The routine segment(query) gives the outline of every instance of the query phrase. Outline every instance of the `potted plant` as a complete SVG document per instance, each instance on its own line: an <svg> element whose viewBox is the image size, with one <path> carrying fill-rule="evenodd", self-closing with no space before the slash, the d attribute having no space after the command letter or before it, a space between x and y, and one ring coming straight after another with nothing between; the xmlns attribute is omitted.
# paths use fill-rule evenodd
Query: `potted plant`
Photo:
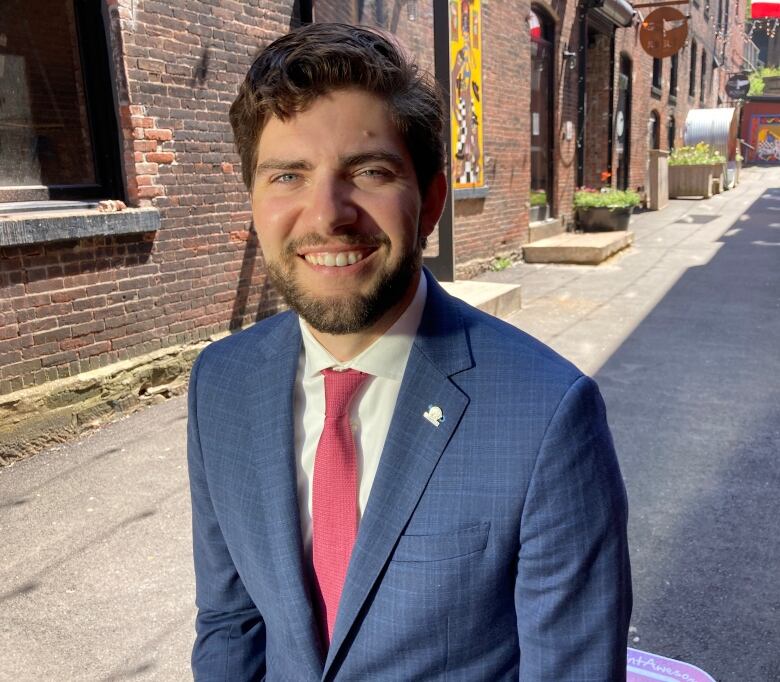
<svg viewBox="0 0 780 682"><path fill-rule="evenodd" d="M691 146L685 146L674 149L671 153L668 160L669 172L668 176L669 186L669 196L673 198L692 196L699 196L707 199L712 195L713 191L718 192L723 189L726 158L705 143L701 142Z"/></svg>
<svg viewBox="0 0 780 682"><path fill-rule="evenodd" d="M576 211L576 219L579 229L587 232L621 230L627 230L633 209L641 203L641 196L634 190L620 190L612 188L604 188L598 189L582 188L574 193L574 207Z"/></svg>
<svg viewBox="0 0 780 682"><path fill-rule="evenodd" d="M548 211L549 207L546 192L545 190L532 190L530 192L530 222L545 221L548 217Z"/></svg>

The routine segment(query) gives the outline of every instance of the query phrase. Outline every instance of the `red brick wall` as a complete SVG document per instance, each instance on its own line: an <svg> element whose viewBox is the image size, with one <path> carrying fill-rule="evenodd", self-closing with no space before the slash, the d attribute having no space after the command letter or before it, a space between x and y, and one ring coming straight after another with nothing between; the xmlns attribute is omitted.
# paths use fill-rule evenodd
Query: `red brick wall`
<svg viewBox="0 0 780 682"><path fill-rule="evenodd" d="M724 89L729 75L742 69L743 22L745 17L744 3L729 2L728 24L718 28L717 23L717 2L702 2L699 7L681 8L683 12L690 11L688 42L678 55L677 99L669 97L671 58L663 58L662 85L660 96L651 95L652 59L639 44L639 25L618 30L616 34L616 61L622 51L633 59L633 76L632 123L630 187L646 188L646 168L648 144L647 124L651 111L657 111L661 122L661 148L668 148L666 127L670 117L674 117L676 130L675 145L682 145L686 119L689 111L694 108L710 108L730 105ZM689 84L691 43L694 39L697 45L694 97L689 97ZM707 85L703 104L700 99L702 48L707 52ZM712 79L712 58L715 54L721 63ZM709 20L705 20L704 11L705 4L711 5ZM645 15L652 10L644 9Z"/></svg>
<svg viewBox="0 0 780 682"><path fill-rule="evenodd" d="M170 2L110 0L113 15L111 42L119 60L120 112L129 205L159 208L162 227L156 234L93 238L0 249L0 394L67 376L174 344L204 338L217 331L239 326L278 309L281 302L267 285L256 240L250 229L250 214L226 112L258 48L290 28L292 3L284 1L246 3L229 0L174 0Z"/></svg>
<svg viewBox="0 0 780 682"><path fill-rule="evenodd" d="M530 40L528 22L530 2L522 1L510 3L482 1L483 137L483 158L488 195L483 199L460 199L455 195L455 232L454 239L456 263L464 264L470 261L489 259L500 251L519 250L519 246L527 240L528 204L530 181Z"/></svg>

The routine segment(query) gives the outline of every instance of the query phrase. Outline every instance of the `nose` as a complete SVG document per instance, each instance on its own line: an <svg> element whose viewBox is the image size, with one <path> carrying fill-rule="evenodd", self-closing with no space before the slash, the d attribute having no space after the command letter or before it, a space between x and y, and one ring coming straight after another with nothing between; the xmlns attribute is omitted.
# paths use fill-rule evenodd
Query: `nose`
<svg viewBox="0 0 780 682"><path fill-rule="evenodd" d="M337 233L342 229L354 225L358 216L358 209L352 198L352 185L339 177L319 177L312 183L306 207L307 221L313 230L322 234L332 234Z"/></svg>

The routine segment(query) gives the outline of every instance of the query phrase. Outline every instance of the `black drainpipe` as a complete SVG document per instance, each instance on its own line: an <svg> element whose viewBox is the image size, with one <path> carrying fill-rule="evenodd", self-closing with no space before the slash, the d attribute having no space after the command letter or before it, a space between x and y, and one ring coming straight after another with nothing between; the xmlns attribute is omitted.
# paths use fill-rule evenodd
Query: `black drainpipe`
<svg viewBox="0 0 780 682"><path fill-rule="evenodd" d="M584 163L586 88L587 52L588 31L587 20L587 3L583 2L580 6L579 15L579 21L580 29L578 53L578 104L577 127L577 187L582 187L584 183Z"/></svg>

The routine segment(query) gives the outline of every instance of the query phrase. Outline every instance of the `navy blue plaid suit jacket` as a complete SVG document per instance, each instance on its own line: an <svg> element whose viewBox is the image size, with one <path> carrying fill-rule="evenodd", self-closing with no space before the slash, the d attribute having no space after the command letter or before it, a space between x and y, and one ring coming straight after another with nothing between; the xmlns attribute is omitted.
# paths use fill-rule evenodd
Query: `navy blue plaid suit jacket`
<svg viewBox="0 0 780 682"><path fill-rule="evenodd" d="M192 498L197 615L192 664L196 681L323 680L603 681L624 679L627 631L632 601L626 534L626 497L601 398L595 383L536 339L447 295L426 271L429 282L425 311L408 363L387 439L351 560L330 649L321 651L304 566L296 487L292 403L301 342L296 315L284 312L207 347L197 360L191 375L188 451ZM422 416L434 404L445 416L437 427Z"/></svg>

